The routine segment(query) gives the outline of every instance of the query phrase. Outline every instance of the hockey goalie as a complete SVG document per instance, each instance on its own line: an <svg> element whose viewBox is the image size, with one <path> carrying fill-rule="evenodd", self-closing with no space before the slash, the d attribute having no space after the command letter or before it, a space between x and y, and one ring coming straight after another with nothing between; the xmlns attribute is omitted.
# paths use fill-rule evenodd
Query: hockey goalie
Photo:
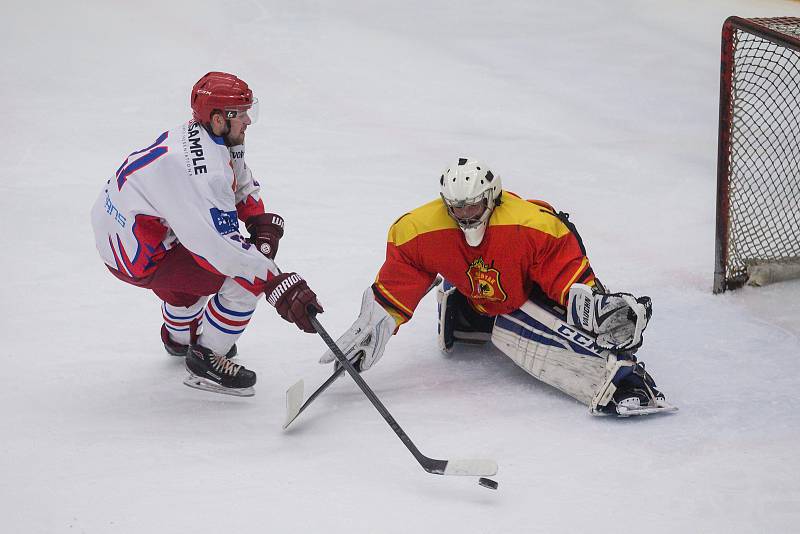
<svg viewBox="0 0 800 534"><path fill-rule="evenodd" d="M389 340L410 317L439 273L445 281L437 290L439 315L438 344L443 351L451 351L456 343L485 343L489 341L535 378L555 387L588 406L592 414L625 416L674 411L636 354L652 314L651 298L608 291L594 275L578 232L565 213L558 212L545 202L525 200L502 188L500 177L479 161L465 157L453 162L439 177L440 197L403 215L389 228L386 258L372 286L364 291L359 318L336 342L359 371L367 370L380 359ZM335 361L330 350L319 359L321 364Z"/></svg>

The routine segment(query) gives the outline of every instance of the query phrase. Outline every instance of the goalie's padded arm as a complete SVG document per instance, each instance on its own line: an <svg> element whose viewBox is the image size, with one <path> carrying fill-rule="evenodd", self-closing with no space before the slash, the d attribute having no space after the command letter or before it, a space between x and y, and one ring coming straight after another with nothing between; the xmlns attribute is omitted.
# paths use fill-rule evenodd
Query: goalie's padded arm
<svg viewBox="0 0 800 534"><path fill-rule="evenodd" d="M529 229L528 238L534 241L533 248L539 252L529 272L530 278L539 285L549 298L561 305L566 306L570 287L575 283L579 283L593 286L595 282L594 272L586 255L584 246L572 223L567 224L563 221L568 220L567 214L557 214L553 211L543 208L543 212L550 214L554 218L551 231L545 232Z"/></svg>
<svg viewBox="0 0 800 534"><path fill-rule="evenodd" d="M435 279L437 273L429 273L420 269L416 265L421 263L408 256L416 252L416 242L406 243L402 249L389 240L387 244L386 259L379 272L372 287L378 302L395 318L396 322L400 325L410 320L416 307Z"/></svg>
<svg viewBox="0 0 800 534"><path fill-rule="evenodd" d="M383 293L376 281L371 287L377 303L386 310L389 315L391 315L397 325L397 329L401 325L410 320L412 316L397 308Z"/></svg>

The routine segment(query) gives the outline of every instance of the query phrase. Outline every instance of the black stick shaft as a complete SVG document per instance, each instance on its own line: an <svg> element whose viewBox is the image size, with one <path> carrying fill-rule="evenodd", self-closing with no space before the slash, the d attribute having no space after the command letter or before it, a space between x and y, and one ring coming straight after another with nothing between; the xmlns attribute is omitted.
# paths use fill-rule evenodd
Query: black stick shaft
<svg viewBox="0 0 800 534"><path fill-rule="evenodd" d="M295 416L295 419L297 417L322 393L344 372L344 366L339 366L329 378L305 401ZM443 277L438 274L426 291L426 295L433 289L440 285L443 281ZM350 363L355 363L358 358L358 352L357 351Z"/></svg>
<svg viewBox="0 0 800 534"><path fill-rule="evenodd" d="M423 455L393 417L387 409L352 365L319 322L315 315L311 314L310 319L311 323L330 349L338 361L355 382L388 424L421 465L427 470L426 464L430 459Z"/></svg>
<svg viewBox="0 0 800 534"><path fill-rule="evenodd" d="M318 387L318 389L313 392L303 404L298 411L294 418L296 418L321 394L344 372L344 367L338 365L338 367L325 382Z"/></svg>

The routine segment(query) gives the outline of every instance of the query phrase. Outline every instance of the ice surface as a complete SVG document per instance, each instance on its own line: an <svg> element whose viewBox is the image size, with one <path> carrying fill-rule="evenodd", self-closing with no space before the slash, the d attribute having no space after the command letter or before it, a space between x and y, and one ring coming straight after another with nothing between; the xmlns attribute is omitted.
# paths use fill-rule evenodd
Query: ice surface
<svg viewBox="0 0 800 534"><path fill-rule="evenodd" d="M345 533L712 532L791 532L800 522L800 284L787 283L712 296L714 211L720 27L726 16L800 15L800 3L785 1L631 1L507 2L417 0L102 2L4 2L2 4L0 203L3 279L0 471L1 531L10 533L303 532ZM326 305L321 321L333 334L349 326L358 311L360 296L382 261L386 228L403 212L435 197L439 172L455 157L466 154L489 161L509 189L572 213L597 272L610 287L653 296L654 314L642 356L669 400L682 408L678 415L621 420L590 417L586 408L526 375L498 351L469 348L443 358L435 347L434 296L429 295L366 379L424 454L436 458L497 458L499 492L486 492L471 479L426 475L349 378L340 379L283 433L284 391L300 377L315 388L331 371L315 363L325 347L320 338L300 333L263 304L239 344L240 359L260 374L255 398L235 399L186 388L181 361L165 354L159 342L160 311L156 297L111 278L95 252L88 211L103 183L132 149L147 145L155 134L188 118L188 90L198 77L212 68L238 72L262 99L262 121L248 130L248 162L264 185L267 204L287 220L278 263L305 276Z"/></svg>

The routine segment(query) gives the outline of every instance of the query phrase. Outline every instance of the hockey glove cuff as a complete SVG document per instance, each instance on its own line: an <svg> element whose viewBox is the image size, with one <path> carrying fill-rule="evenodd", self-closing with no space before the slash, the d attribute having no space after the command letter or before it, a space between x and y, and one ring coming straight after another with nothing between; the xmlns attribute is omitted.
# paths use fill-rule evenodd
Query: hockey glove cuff
<svg viewBox="0 0 800 534"><path fill-rule="evenodd" d="M265 213L249 217L245 223L246 228L250 235L247 241L255 245L259 252L270 259L274 259L278 250L278 244L284 233L284 221L281 216L271 213Z"/></svg>
<svg viewBox="0 0 800 534"><path fill-rule="evenodd" d="M269 304L275 307L281 317L287 321L294 324L300 329L309 333L317 332L309 320L309 308L320 314L324 311L315 294L308 286L305 280L295 273L284 273L271 279L265 286L265 295Z"/></svg>

